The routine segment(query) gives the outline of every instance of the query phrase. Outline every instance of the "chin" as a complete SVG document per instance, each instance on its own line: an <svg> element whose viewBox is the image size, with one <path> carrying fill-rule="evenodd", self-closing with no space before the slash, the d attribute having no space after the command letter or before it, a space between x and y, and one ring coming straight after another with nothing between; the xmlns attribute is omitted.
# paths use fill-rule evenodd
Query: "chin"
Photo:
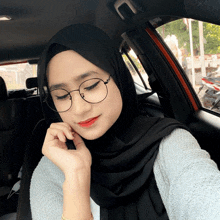
<svg viewBox="0 0 220 220"><path fill-rule="evenodd" d="M84 139L89 140L95 140L99 138L105 134L107 132L105 131L86 131L84 132L79 132L78 134L84 138Z"/></svg>

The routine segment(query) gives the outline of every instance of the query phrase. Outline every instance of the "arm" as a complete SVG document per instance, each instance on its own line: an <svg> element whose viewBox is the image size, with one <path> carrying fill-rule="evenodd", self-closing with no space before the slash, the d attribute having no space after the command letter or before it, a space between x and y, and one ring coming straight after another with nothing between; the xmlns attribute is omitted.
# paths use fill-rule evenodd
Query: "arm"
<svg viewBox="0 0 220 220"><path fill-rule="evenodd" d="M90 174L91 173L86 170L82 170L78 173L76 172L65 176L65 181L63 185L63 216L64 216L68 219L86 219L90 220L91 219L90 198Z"/></svg>
<svg viewBox="0 0 220 220"><path fill-rule="evenodd" d="M32 218L34 220L40 220L44 219L51 220L60 220L63 212L63 186L65 179L63 172L52 162L48 158L44 156L39 163L34 172L32 176L30 188L30 199ZM100 219L100 209L98 205L90 198L91 208L94 218L95 219Z"/></svg>
<svg viewBox="0 0 220 220"><path fill-rule="evenodd" d="M78 134L74 133L69 125L65 123L57 123L51 125L47 132L43 146L42 153L60 169L64 175L64 182L62 187L63 191L63 215L68 219L87 220L91 219L90 196L90 183L91 155L89 151L86 147L83 141ZM67 138L72 139L76 147L76 150L69 150L65 143ZM46 198L49 202L51 198ZM42 212L39 209L38 212ZM58 217L61 219L61 216Z"/></svg>
<svg viewBox="0 0 220 220"><path fill-rule="evenodd" d="M164 204L168 213L170 220L179 219L177 220L190 219L209 220L213 219L217 220L220 219L220 173L215 163L210 158L209 154L205 151L201 149L194 137L187 131L180 129L176 129L173 133L162 140L157 158L154 165L154 171L156 182Z"/></svg>
<svg viewBox="0 0 220 220"><path fill-rule="evenodd" d="M63 216L64 216L68 219L86 219L90 220L91 218L90 199L87 195L87 193L86 191L82 189L80 181L74 186L78 187L77 191L73 188L71 183L73 182L72 179L66 179L63 186ZM73 181L76 182L78 181Z"/></svg>

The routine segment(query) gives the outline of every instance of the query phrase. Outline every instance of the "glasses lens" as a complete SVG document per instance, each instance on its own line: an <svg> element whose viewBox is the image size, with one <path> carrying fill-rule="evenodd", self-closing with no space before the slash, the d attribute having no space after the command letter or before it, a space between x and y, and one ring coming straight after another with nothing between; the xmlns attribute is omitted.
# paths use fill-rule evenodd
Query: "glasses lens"
<svg viewBox="0 0 220 220"><path fill-rule="evenodd" d="M96 78L85 81L81 84L79 90L81 97L86 101L90 103L98 103L102 101L106 98L108 90L107 91L107 87L103 80Z"/></svg>
<svg viewBox="0 0 220 220"><path fill-rule="evenodd" d="M52 103L51 101L47 101L48 104L50 108L54 110L54 111L61 112L67 111L71 106L71 97L69 93L66 90L62 89L58 89L51 91Z"/></svg>
<svg viewBox="0 0 220 220"><path fill-rule="evenodd" d="M98 103L104 100L108 94L108 90L105 82L101 79L97 78L92 78L94 79L87 80L80 85L79 90L80 95L86 102L93 103ZM71 108L72 104L72 98L69 92L64 89L57 89L51 91L46 100L47 103L49 107L53 110L57 112L63 112L67 111ZM76 91L78 90L74 90L72 92Z"/></svg>

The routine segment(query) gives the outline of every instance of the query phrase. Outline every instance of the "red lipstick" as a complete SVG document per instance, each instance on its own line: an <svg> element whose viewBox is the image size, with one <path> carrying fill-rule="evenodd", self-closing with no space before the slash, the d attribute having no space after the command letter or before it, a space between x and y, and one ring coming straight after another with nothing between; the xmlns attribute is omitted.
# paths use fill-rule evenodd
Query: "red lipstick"
<svg viewBox="0 0 220 220"><path fill-rule="evenodd" d="M89 127L93 124L98 120L99 116L93 118L91 118L85 121L82 121L78 123L81 127Z"/></svg>

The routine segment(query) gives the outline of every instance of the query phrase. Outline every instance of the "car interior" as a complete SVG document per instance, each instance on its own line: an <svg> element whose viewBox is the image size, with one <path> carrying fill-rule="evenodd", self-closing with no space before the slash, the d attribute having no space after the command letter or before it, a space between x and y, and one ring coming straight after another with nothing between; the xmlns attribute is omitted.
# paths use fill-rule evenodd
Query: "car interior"
<svg viewBox="0 0 220 220"><path fill-rule="evenodd" d="M40 1L12 0L0 0L0 28L1 32L0 39L0 220L32 220L29 197L29 188L32 174L42 156L41 149L47 128L41 106L41 100L38 92L37 75L21 80L25 87L17 89L8 87L3 69L10 65L26 64L31 66L36 65L46 44L52 36L62 28L75 23L85 23L92 24L104 30L114 41L132 75L136 86L139 106L142 113L151 117L169 117L174 118L187 126L199 143L202 149L208 151L214 161L220 166L220 112L205 108L202 103L195 88L187 75L185 70L173 52L157 29L167 24L184 18L207 22L216 25L220 25L220 2L215 0L204 1L196 0L153 0L89 0L85 1L79 0L67 0L63 1L55 0ZM135 54L136 61L132 58L131 54ZM15 76L19 78L19 70Z"/></svg>

